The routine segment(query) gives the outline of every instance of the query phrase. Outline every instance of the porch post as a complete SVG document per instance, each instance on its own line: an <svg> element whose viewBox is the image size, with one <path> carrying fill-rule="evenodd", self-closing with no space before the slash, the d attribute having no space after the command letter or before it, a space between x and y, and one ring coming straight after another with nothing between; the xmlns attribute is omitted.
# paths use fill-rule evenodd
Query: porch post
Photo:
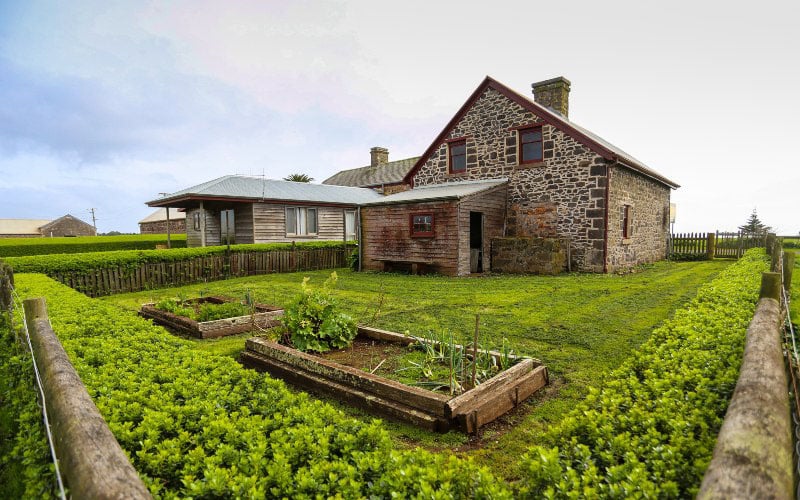
<svg viewBox="0 0 800 500"><path fill-rule="evenodd" d="M206 236L205 231L206 215L203 202L201 199L200 204L200 208L201 218L200 225L201 243L201 247L206 247Z"/></svg>

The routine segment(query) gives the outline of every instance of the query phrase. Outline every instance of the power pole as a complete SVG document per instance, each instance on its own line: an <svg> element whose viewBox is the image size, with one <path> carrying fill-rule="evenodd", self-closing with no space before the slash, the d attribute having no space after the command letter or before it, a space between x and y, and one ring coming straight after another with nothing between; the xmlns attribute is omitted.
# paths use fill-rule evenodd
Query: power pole
<svg viewBox="0 0 800 500"><path fill-rule="evenodd" d="M96 208L91 208L87 210L91 213L92 217L93 224L94 230L94 235L97 236L96 218L95 213Z"/></svg>
<svg viewBox="0 0 800 500"><path fill-rule="evenodd" d="M171 236L170 225L169 210L169 206L167 206L166 208L165 206L166 214L166 219L167 241L167 245L168 249L171 249ZM166 196L170 193L162 192L158 194L162 196Z"/></svg>

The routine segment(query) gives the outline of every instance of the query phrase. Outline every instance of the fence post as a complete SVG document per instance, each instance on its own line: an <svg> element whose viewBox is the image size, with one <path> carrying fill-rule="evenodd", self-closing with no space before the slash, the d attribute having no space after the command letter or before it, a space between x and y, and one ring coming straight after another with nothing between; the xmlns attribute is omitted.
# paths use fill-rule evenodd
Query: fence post
<svg viewBox="0 0 800 500"><path fill-rule="evenodd" d="M707 260L713 260L715 256L716 250L716 242L715 233L711 232L707 233L706 256Z"/></svg>
<svg viewBox="0 0 800 500"><path fill-rule="evenodd" d="M762 280L759 298L771 298L777 301L781 301L781 274L774 272L766 272L762 274Z"/></svg>
<svg viewBox="0 0 800 500"><path fill-rule="evenodd" d="M772 256L773 252L773 249L776 238L776 234L774 233L769 233L766 237L766 251L768 255Z"/></svg>
<svg viewBox="0 0 800 500"><path fill-rule="evenodd" d="M50 325L45 301L42 297L24 300L23 306L34 356L41 374L42 389L47 406L47 411L53 431L56 451L70 491L70 496L74 498L152 498L92 400Z"/></svg>
<svg viewBox="0 0 800 500"><path fill-rule="evenodd" d="M791 289L792 276L792 272L795 262L795 257L796 257L794 252L784 252L783 257L783 281L784 287L788 294Z"/></svg>
<svg viewBox="0 0 800 500"><path fill-rule="evenodd" d="M772 244L770 252L771 260L771 271L776 272L779 270L779 266L781 258L782 240L779 238L774 238Z"/></svg>

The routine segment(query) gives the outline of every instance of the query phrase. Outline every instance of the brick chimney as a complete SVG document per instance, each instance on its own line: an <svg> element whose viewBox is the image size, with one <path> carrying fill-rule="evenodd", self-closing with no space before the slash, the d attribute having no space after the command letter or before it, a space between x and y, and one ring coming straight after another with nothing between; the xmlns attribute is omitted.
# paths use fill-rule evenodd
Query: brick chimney
<svg viewBox="0 0 800 500"><path fill-rule="evenodd" d="M388 162L388 156L389 152L388 149L381 147L372 147L370 150L371 161L370 166L375 167Z"/></svg>
<svg viewBox="0 0 800 500"><path fill-rule="evenodd" d="M562 76L531 84L535 102L544 106L560 114L566 118L568 117L569 97L571 82Z"/></svg>

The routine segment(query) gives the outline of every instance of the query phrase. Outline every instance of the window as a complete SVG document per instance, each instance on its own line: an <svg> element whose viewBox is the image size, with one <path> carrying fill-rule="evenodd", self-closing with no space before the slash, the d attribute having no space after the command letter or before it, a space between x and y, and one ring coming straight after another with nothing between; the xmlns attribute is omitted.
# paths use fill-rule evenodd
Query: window
<svg viewBox="0 0 800 500"><path fill-rule="evenodd" d="M543 156L542 137L542 128L539 126L519 130L519 150L518 154L520 163L528 163L542 161Z"/></svg>
<svg viewBox="0 0 800 500"><path fill-rule="evenodd" d="M434 236L434 221L433 214L427 213L425 214L413 214L410 216L411 234L412 237L430 237Z"/></svg>
<svg viewBox="0 0 800 500"><path fill-rule="evenodd" d="M201 216L200 212L197 212L193 213L193 227L195 231L200 231L201 227Z"/></svg>
<svg viewBox="0 0 800 500"><path fill-rule="evenodd" d="M317 208L293 207L286 207L286 230L287 236L315 236L317 233Z"/></svg>
<svg viewBox="0 0 800 500"><path fill-rule="evenodd" d="M220 224L221 236L220 241L224 244L235 244L235 234L234 209L220 210Z"/></svg>
<svg viewBox="0 0 800 500"><path fill-rule="evenodd" d="M356 219L356 210L345 210L344 217L345 215L345 241L353 241L357 239L355 223Z"/></svg>
<svg viewBox="0 0 800 500"><path fill-rule="evenodd" d="M633 213L631 205L623 205L621 212L621 228L623 239L629 239L632 237L633 225L633 219L632 221Z"/></svg>
<svg viewBox="0 0 800 500"><path fill-rule="evenodd" d="M449 169L450 173L462 173L466 172L466 141L463 140L448 143L448 151Z"/></svg>

